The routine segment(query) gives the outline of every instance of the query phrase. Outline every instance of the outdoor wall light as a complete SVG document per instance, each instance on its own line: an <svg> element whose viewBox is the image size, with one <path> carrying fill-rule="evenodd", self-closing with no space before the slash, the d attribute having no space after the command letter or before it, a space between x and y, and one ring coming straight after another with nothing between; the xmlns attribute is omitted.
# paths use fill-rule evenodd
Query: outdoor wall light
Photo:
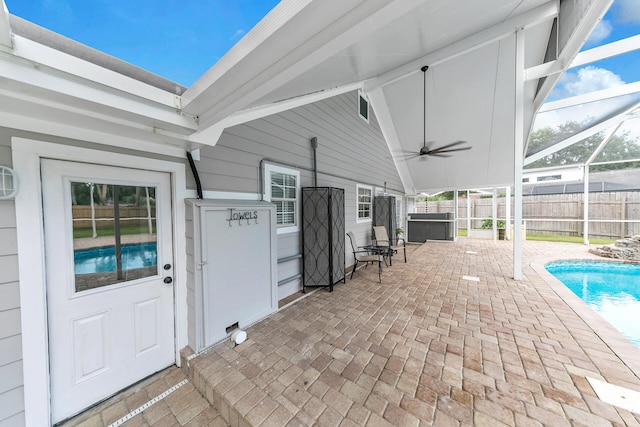
<svg viewBox="0 0 640 427"><path fill-rule="evenodd" d="M0 165L0 200L6 200L14 198L18 191L18 180L17 173L12 169L8 167Z"/></svg>

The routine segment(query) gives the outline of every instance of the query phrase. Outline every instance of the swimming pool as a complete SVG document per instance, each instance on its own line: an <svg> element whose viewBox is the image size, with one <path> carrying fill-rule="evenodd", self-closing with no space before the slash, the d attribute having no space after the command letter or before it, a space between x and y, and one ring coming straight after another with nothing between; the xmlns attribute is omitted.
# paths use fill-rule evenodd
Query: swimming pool
<svg viewBox="0 0 640 427"><path fill-rule="evenodd" d="M74 274L88 274L110 272L116 272L116 267L115 246L104 247L81 250L74 251ZM122 270L128 270L152 266L157 264L157 251L155 242L147 243L122 245Z"/></svg>
<svg viewBox="0 0 640 427"><path fill-rule="evenodd" d="M640 347L640 265L610 262L569 261L571 262L556 262L545 265L546 270L557 278L591 308L597 312L637 346Z"/></svg>

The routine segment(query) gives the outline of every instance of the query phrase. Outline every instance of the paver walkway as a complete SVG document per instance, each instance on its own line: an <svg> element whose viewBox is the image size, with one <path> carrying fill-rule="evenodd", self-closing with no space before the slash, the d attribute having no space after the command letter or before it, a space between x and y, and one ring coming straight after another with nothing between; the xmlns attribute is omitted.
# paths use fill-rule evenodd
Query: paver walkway
<svg viewBox="0 0 640 427"><path fill-rule="evenodd" d="M625 352L626 361L616 354L563 298L576 302L547 283L547 278L526 262L522 281L512 280L512 245L508 242L494 242L461 238L457 243L429 243L414 250L406 264L398 262L383 271L382 283L378 284L376 269L358 270L353 279L334 287L334 293L321 290L247 329L249 340L236 348L228 341L189 362L194 384L233 426L287 426L309 425L332 426L506 426L589 426L640 425L640 416L600 401L584 377L588 376L640 391L640 368L628 364L640 359L640 350L624 340L615 344ZM583 245L525 242L525 260L546 257L594 258ZM478 277L478 281L466 280L462 276Z"/></svg>
<svg viewBox="0 0 640 427"><path fill-rule="evenodd" d="M600 401L585 377L591 377L640 392L640 351L554 279L542 267L544 261L555 259L593 259L585 245L525 241L522 281L512 280L512 244L462 238L456 243L430 243L414 248L407 263L397 262L383 272L381 285L375 268L358 270L353 279L334 287L334 293L318 290L247 329L249 340L237 347L226 341L183 364L190 377L189 386L159 408L167 418L163 425L219 425L224 419L230 426L430 426L640 426L640 415ZM220 411L199 416L214 418L185 421L179 417L191 405L210 412L209 402ZM153 425L144 413L122 425ZM179 375L175 367L167 377Z"/></svg>

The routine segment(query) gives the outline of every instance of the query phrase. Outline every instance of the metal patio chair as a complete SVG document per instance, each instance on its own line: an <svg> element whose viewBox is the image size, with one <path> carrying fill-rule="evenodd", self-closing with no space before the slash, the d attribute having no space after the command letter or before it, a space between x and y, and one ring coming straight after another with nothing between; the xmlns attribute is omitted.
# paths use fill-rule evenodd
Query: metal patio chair
<svg viewBox="0 0 640 427"><path fill-rule="evenodd" d="M382 265L383 257L381 253L374 253L370 250L364 249L358 246L356 240L354 233L350 231L346 233L349 238L355 260L355 263L352 270L350 279L352 279L354 273L359 262L364 262L366 267L370 263L378 263L378 269L379 281L381 284L381 279Z"/></svg>
<svg viewBox="0 0 640 427"><path fill-rule="evenodd" d="M404 239L398 238L395 244L389 239L386 227L382 226L374 226L373 228L374 238L375 244L379 246L385 246L389 247L389 262L392 266L391 256L391 252L396 253L400 250L403 250L404 260L405 264L407 260L406 255L406 243ZM399 242L403 242L400 245Z"/></svg>

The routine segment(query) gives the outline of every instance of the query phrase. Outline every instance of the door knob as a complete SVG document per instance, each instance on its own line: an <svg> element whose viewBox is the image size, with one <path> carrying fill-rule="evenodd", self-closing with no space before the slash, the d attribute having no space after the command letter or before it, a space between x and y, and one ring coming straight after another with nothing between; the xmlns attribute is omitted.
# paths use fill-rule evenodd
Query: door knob
<svg viewBox="0 0 640 427"><path fill-rule="evenodd" d="M164 281L165 284L171 284L173 280L172 281L172 277L165 277L163 281Z"/></svg>
<svg viewBox="0 0 640 427"><path fill-rule="evenodd" d="M171 264L167 264L169 263L165 264L164 264L163 268L164 270L168 270L171 269Z"/></svg>

